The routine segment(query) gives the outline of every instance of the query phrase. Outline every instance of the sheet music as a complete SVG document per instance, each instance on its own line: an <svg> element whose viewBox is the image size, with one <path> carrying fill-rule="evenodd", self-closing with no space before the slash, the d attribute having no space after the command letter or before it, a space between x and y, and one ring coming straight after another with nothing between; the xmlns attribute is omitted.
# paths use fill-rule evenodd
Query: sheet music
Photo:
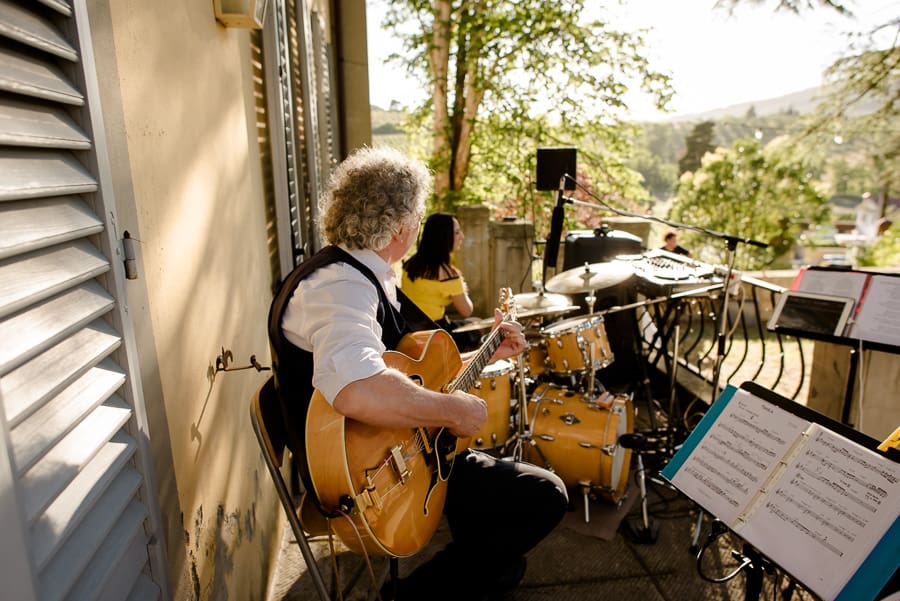
<svg viewBox="0 0 900 601"><path fill-rule="evenodd" d="M824 599L832 599L837 596L897 517L900 504L900 466L817 424L810 424L805 443L770 489L770 493L752 514L739 534L766 553L776 563L789 568L792 574Z"/></svg>
<svg viewBox="0 0 900 601"><path fill-rule="evenodd" d="M851 271L834 271L809 269L804 272L797 287L798 291L834 296L852 298L858 303L863 294L868 277L866 273Z"/></svg>
<svg viewBox="0 0 900 601"><path fill-rule="evenodd" d="M864 300L850 333L851 337L869 341L900 346L900 304L897 300L900 296L900 277L885 275L872 274L870 282Z"/></svg>
<svg viewBox="0 0 900 601"><path fill-rule="evenodd" d="M709 432L701 441L672 480L673 484L727 524L733 524L758 493L759 489L779 465L779 461L810 423L739 388Z"/></svg>

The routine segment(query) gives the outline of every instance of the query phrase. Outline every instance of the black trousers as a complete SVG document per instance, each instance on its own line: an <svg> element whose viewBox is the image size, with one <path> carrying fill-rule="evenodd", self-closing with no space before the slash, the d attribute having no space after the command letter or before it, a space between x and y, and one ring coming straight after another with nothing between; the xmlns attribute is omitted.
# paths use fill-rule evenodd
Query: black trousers
<svg viewBox="0 0 900 601"><path fill-rule="evenodd" d="M398 599L438 600L447 599L463 600L476 599L485 593L498 592L517 583L523 574L525 554L542 540L561 520L569 505L565 485L558 476L544 469L527 463L504 461L479 451L467 450L457 456L449 479L447 497L444 509L453 541L399 584Z"/></svg>

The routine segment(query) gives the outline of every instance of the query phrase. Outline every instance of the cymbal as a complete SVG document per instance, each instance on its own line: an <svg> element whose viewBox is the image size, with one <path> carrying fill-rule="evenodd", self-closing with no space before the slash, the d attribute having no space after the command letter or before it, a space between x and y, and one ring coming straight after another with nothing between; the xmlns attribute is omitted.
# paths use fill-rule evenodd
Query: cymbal
<svg viewBox="0 0 900 601"><path fill-rule="evenodd" d="M531 309L517 312L516 316L516 320L527 319L552 315L557 315L581 309L579 305L568 305L561 306ZM453 330L453 332L465 332L477 330L488 329L492 327L494 323L494 318L485 318L467 323Z"/></svg>
<svg viewBox="0 0 900 601"><path fill-rule="evenodd" d="M513 297L520 316L525 311L532 309L567 306L571 305L571 299L565 295L542 292L526 293L515 294Z"/></svg>
<svg viewBox="0 0 900 601"><path fill-rule="evenodd" d="M577 305L567 305L565 306L549 307L526 310L518 312L516 316L517 320L554 315L557 315L581 309L581 307Z"/></svg>
<svg viewBox="0 0 900 601"><path fill-rule="evenodd" d="M554 276L545 285L545 289L554 292L571 294L589 292L606 288L620 283L630 278L634 273L634 269L629 263L613 261L609 262L596 263L570 269Z"/></svg>
<svg viewBox="0 0 900 601"><path fill-rule="evenodd" d="M453 332L465 332L484 329L488 329L492 327L494 322L494 318L485 318L467 323L453 330Z"/></svg>

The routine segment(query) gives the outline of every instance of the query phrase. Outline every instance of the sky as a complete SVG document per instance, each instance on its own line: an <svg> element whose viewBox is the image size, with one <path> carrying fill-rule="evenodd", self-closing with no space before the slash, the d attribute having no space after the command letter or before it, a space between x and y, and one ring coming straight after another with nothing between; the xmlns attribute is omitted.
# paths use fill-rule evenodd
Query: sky
<svg viewBox="0 0 900 601"><path fill-rule="evenodd" d="M626 6L617 10L616 26L623 29L653 28L647 35L647 51L653 67L672 76L676 93L671 106L675 115L687 115L751 101L763 100L818 86L824 70L845 51L847 42L843 34L849 31L862 31L868 26L900 16L900 0L844 0L856 15L855 19L840 16L835 11L822 8L799 15L773 12L773 0L759 6L746 1L732 17L722 10L713 10L714 0L626 0ZM394 99L406 106L412 98L421 98L425 92L397 67L385 64L385 58L400 47L380 26L382 11L380 0L367 0L370 91L370 103L387 109ZM632 108L630 117L636 120L655 120L673 116L656 112L645 98L633 97L628 101ZM588 6L601 0L588 0ZM607 7L615 3L603 1Z"/></svg>

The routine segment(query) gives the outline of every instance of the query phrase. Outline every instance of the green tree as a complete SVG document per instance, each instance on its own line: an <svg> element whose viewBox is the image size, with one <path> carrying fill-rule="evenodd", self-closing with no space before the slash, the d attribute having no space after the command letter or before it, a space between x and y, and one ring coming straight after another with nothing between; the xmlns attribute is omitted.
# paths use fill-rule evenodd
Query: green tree
<svg viewBox="0 0 900 601"><path fill-rule="evenodd" d="M738 140L731 149L720 148L706 156L701 167L695 171L685 173L680 180L677 195L669 214L669 219L697 228L715 231L745 239L752 239L767 243L769 248L761 249L755 246L741 245L736 256L736 266L742 269L758 269L766 266L791 249L800 233L808 224L821 222L827 215L825 200L816 190L804 164L792 158L784 145L771 144L763 151L755 139ZM693 250L695 257L711 263L725 263L726 247L719 238L688 230L682 236L683 244Z"/></svg>
<svg viewBox="0 0 900 601"><path fill-rule="evenodd" d="M474 165L486 155L479 152L479 143L496 147L496 140L522 136L506 130L479 135L479 130L491 122L505 128L519 126L527 120L539 122L529 128L528 141L549 146L557 136L541 135L551 128L557 132L576 132L585 139L593 136L596 146L619 147L609 130L618 130L626 105L623 99L630 87L637 86L653 98L658 107L664 107L672 95L669 77L651 70L642 50L642 34L617 31L600 19L586 20L584 0L387 0L389 8L385 23L405 44L405 54L399 58L411 72L418 75L431 92L431 99L417 114L430 122L430 158L435 174L436 207L449 211L462 202L466 183ZM508 155L518 155L517 148L507 148Z"/></svg>
<svg viewBox="0 0 900 601"><path fill-rule="evenodd" d="M826 87L829 92L810 119L800 143L815 146L830 145L834 142L862 145L876 180L873 193L879 197L883 217L890 193L900 187L900 114L900 48L895 43L892 47L882 50L868 48L840 59L826 71ZM900 18L883 27L893 27L895 41L900 33Z"/></svg>
<svg viewBox="0 0 900 601"><path fill-rule="evenodd" d="M865 266L895 266L900 265L900 222L893 224L876 242L870 249L866 249L860 256L860 265Z"/></svg>
<svg viewBox="0 0 900 601"><path fill-rule="evenodd" d="M684 155L678 161L678 171L680 176L687 172L695 171L700 167L703 156L707 153L716 149L712 142L714 133L715 125L714 121L704 121L695 125L686 139L686 147Z"/></svg>
<svg viewBox="0 0 900 601"><path fill-rule="evenodd" d="M644 186L649 189L654 199L666 200L674 191L674 187L678 175L674 164L664 162L659 156L652 154L641 148L637 148L628 165L641 174Z"/></svg>

